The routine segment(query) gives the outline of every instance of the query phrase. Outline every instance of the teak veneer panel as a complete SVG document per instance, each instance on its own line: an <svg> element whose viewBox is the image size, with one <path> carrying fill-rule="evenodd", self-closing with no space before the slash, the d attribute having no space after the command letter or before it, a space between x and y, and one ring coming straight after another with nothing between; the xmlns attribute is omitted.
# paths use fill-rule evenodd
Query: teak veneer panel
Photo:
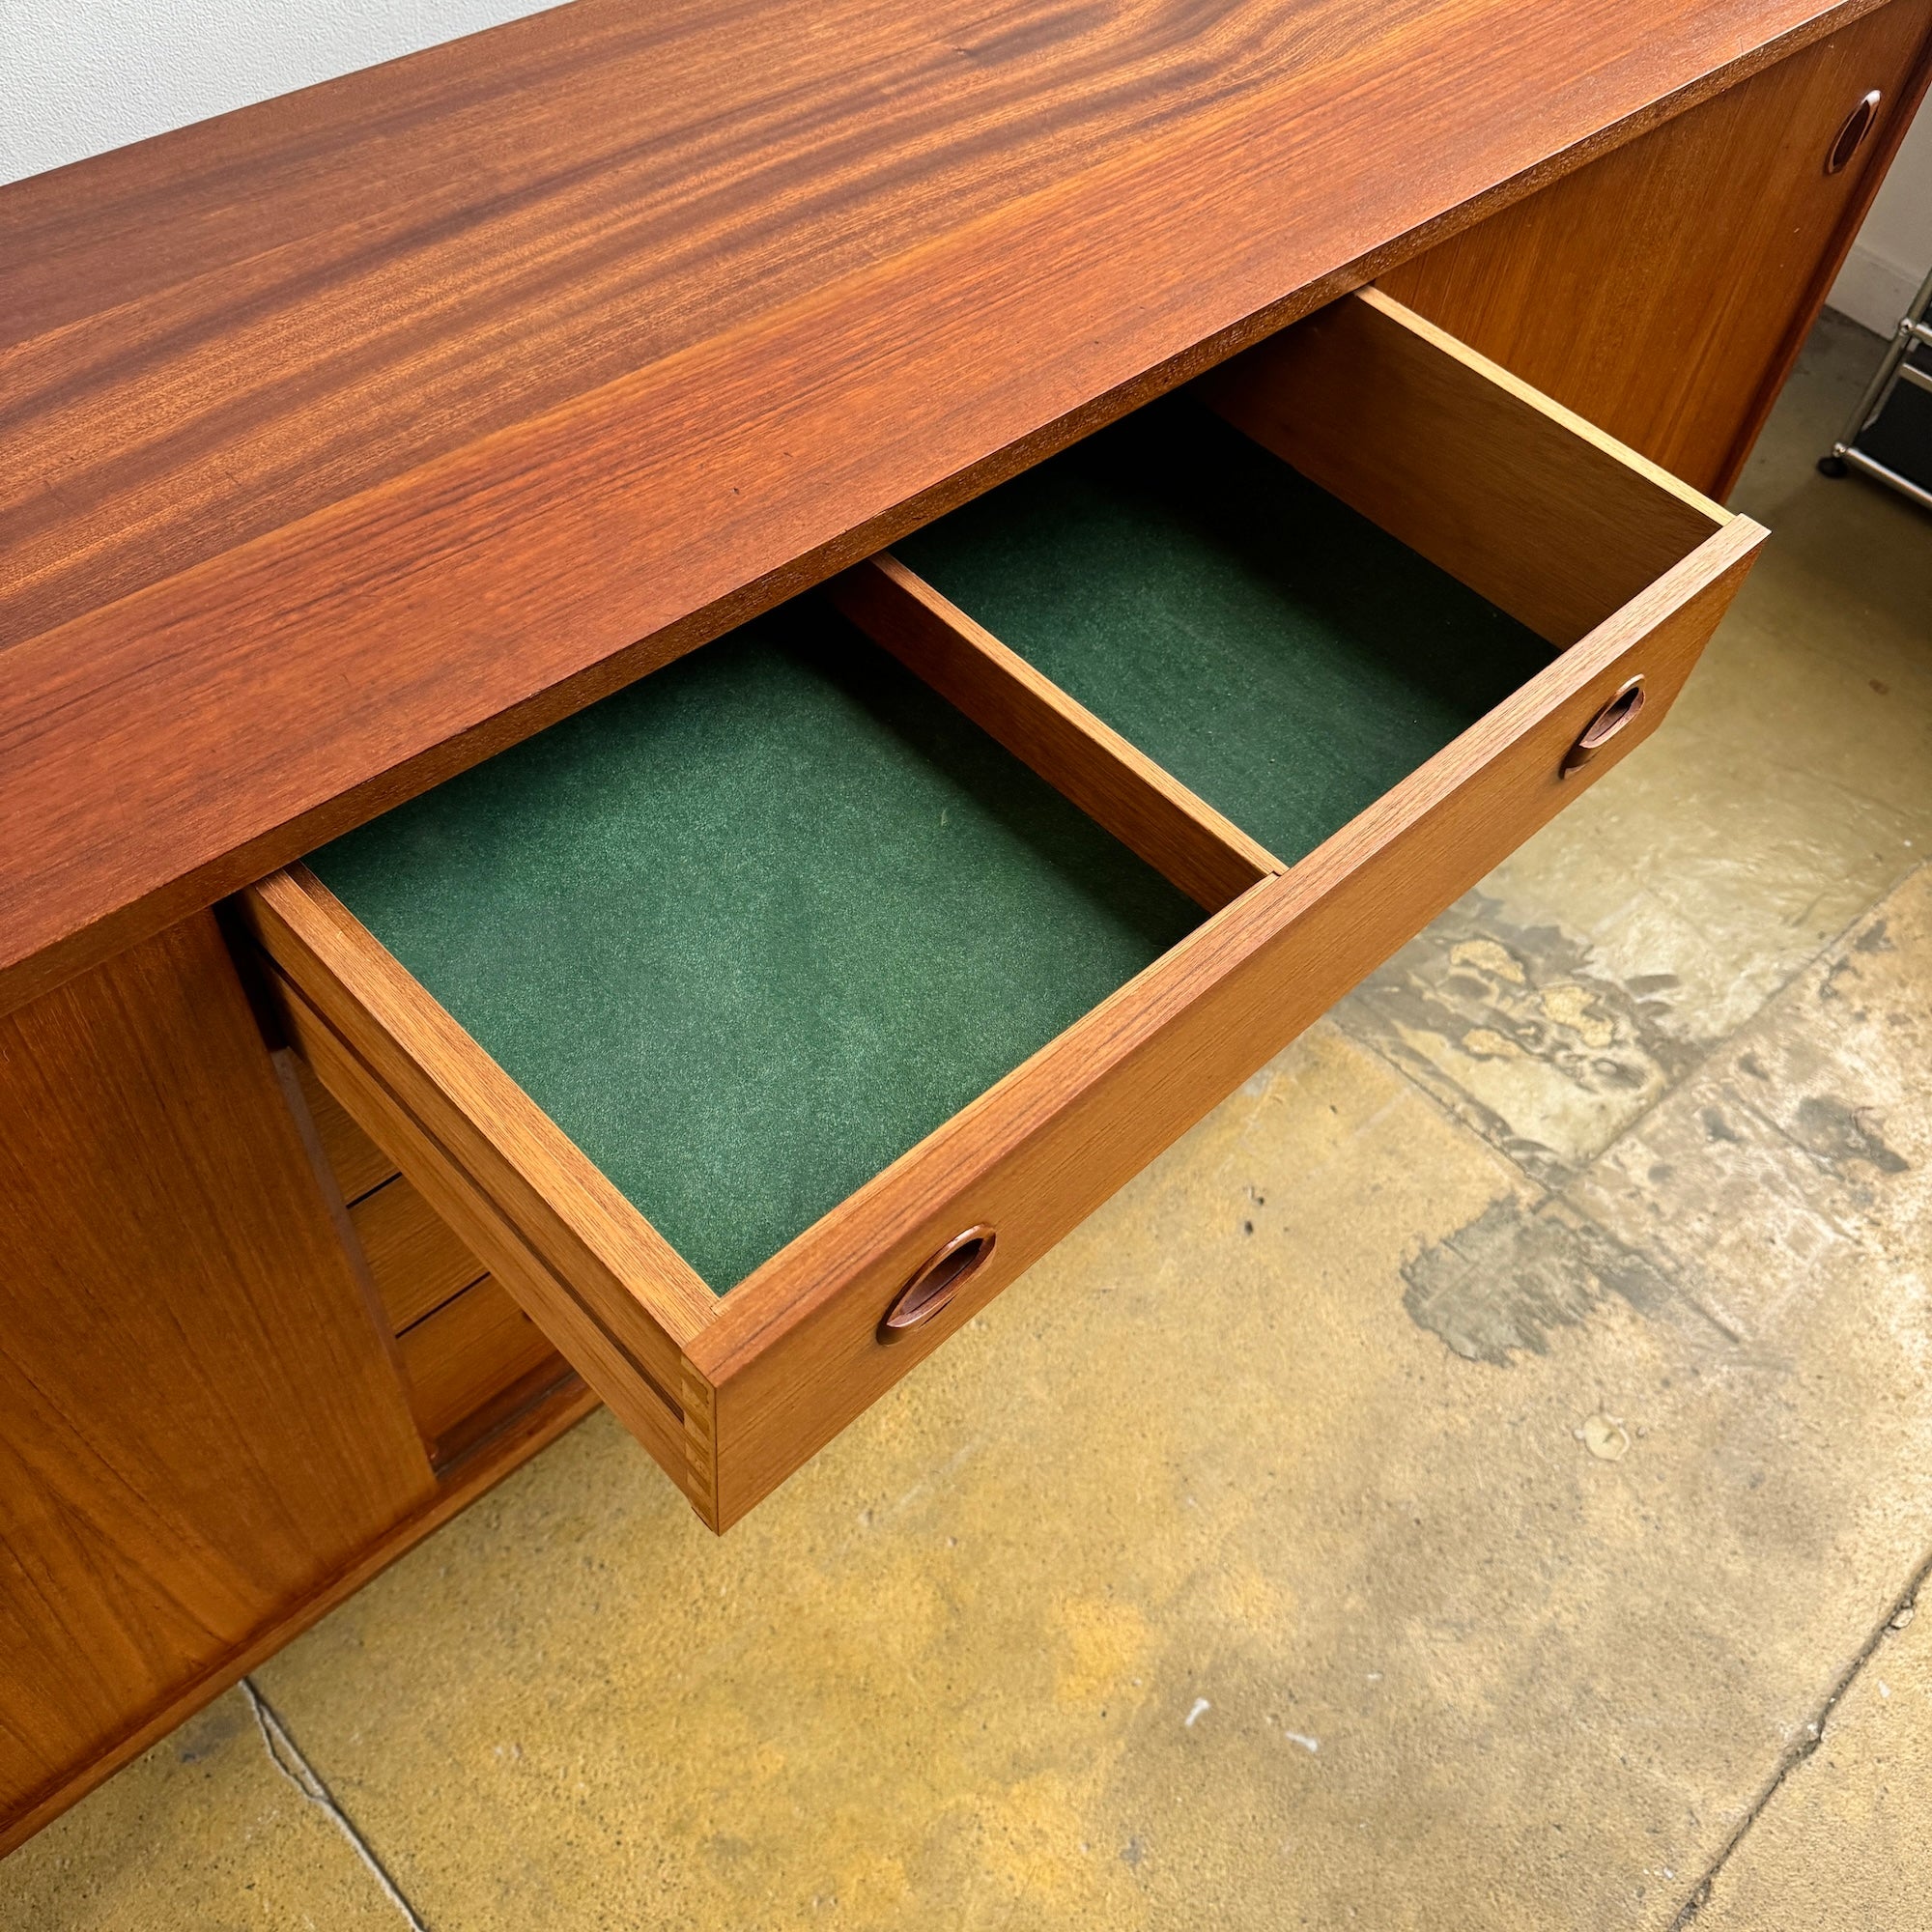
<svg viewBox="0 0 1932 1932"><path fill-rule="evenodd" d="M429 1500L435 1485L380 1330L372 1323L213 918L193 919L0 1021L0 1543L8 1575L0 1596L0 1821L36 1813L96 1760L115 1755L152 1711L168 1706Z"/></svg>
<svg viewBox="0 0 1932 1932"><path fill-rule="evenodd" d="M72 1761L65 1776L24 1806L0 1816L0 1858L11 1852L106 1778L347 1600L372 1578L598 1406L596 1396L573 1376L507 1420L441 1472L423 1503L381 1534L365 1541L351 1560L317 1584L290 1595L247 1635L159 1699L126 1710L127 1724L112 1746Z"/></svg>
<svg viewBox="0 0 1932 1932"><path fill-rule="evenodd" d="M1867 11L1866 0L1253 0L1212 22L1172 5L1118 14L1021 11L994 33L895 3L837 15L818 36L709 0L669 10L575 6L0 192L0 307L23 331L8 352L12 515L0 619L9 672L0 716L0 812L17 854L0 875L0 999L17 1002L889 542L921 520L1428 243Z"/></svg>
<svg viewBox="0 0 1932 1932"><path fill-rule="evenodd" d="M1727 496L1923 93L1932 65L1932 3L1897 0L1878 14L1846 23L1827 39L1382 276L1388 291L1655 461L1714 496ZM1832 176L1824 162L1851 110L1869 89L1883 92L1879 118L1852 164Z"/></svg>

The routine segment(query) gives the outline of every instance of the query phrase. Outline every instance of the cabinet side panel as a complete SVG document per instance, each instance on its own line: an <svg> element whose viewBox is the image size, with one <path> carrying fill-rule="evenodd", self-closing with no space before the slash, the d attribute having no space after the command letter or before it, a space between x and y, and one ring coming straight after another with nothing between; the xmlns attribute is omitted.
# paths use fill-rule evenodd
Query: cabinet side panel
<svg viewBox="0 0 1932 1932"><path fill-rule="evenodd" d="M1721 498L1732 486L1923 89L1932 0L1895 0L1381 277L1385 291L1700 490ZM1885 96L1877 122L1851 164L1828 175L1825 162L1846 119L1869 89Z"/></svg>
<svg viewBox="0 0 1932 1932"><path fill-rule="evenodd" d="M326 1582L435 1491L402 1388L342 1249L213 916L199 915L0 1021L0 1828L71 1782Z"/></svg>

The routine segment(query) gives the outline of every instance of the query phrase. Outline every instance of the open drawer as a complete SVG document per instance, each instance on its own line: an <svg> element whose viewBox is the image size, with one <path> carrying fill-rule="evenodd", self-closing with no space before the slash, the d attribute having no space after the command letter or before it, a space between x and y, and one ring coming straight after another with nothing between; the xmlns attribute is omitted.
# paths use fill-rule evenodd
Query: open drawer
<svg viewBox="0 0 1932 1932"><path fill-rule="evenodd" d="M295 1046L323 1083L721 1529L735 1520L1069 1229L1650 730L1678 692L1762 536L1375 292L1344 300L910 538L906 544L327 847L243 895Z"/></svg>

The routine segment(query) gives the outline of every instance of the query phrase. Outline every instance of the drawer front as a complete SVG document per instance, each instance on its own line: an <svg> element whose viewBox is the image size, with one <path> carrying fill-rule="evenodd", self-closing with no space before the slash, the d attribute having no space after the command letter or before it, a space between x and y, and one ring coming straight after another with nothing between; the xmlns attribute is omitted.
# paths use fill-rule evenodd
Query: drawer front
<svg viewBox="0 0 1932 1932"><path fill-rule="evenodd" d="M244 895L298 1050L350 1115L668 1469L714 1529L735 1521L1094 1208L1650 731L1667 711L1764 537L1373 291L1345 300L1215 373L1202 398L1249 437L1556 647L1553 661L1294 866L1284 866L898 564L877 559L832 590L843 612L1211 912L1207 923L795 1238L724 1296L715 1298L674 1250L316 879L297 867ZM951 1275L906 1326L904 1299Z"/></svg>

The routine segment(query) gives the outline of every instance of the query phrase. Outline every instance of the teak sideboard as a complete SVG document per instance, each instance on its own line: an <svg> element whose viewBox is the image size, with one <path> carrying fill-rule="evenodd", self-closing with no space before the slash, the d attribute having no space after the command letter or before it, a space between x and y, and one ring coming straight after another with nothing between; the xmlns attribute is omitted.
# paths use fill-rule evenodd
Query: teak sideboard
<svg viewBox="0 0 1932 1932"><path fill-rule="evenodd" d="M1235 0L1222 9L581 3L0 189L0 837L1 1844L14 1845L603 1400L714 1529L725 1530L1105 1198L1662 722L1766 533L1721 507L1928 79L1932 0Z"/></svg>

